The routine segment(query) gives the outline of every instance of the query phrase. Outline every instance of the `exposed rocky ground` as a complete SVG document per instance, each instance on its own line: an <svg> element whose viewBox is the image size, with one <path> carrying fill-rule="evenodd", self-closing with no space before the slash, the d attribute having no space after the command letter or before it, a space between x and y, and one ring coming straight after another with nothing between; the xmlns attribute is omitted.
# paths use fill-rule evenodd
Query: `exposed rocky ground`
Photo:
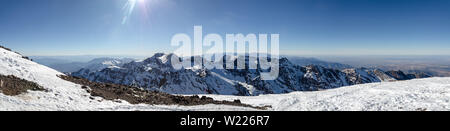
<svg viewBox="0 0 450 131"><path fill-rule="evenodd" d="M29 90L36 91L45 91L45 89L39 85L33 82L32 82L22 79L16 77L11 75L7 76L0 75L0 92L6 95L8 95L12 96L19 95L23 93L25 93Z"/></svg>
<svg viewBox="0 0 450 131"><path fill-rule="evenodd" d="M270 106L261 107L257 107L241 103L240 100L228 101L217 101L209 97L204 96L200 97L196 95L192 96L182 96L172 95L156 91L151 91L129 86L122 85L116 84L104 83L92 82L86 79L69 76L62 75L58 77L77 84L84 85L81 87L93 96L97 96L109 100L115 100L119 99L124 100L132 104L140 104L163 105L177 105L190 106L212 104L229 105L236 106L247 107L266 110Z"/></svg>
<svg viewBox="0 0 450 131"><path fill-rule="evenodd" d="M0 48L2 48L6 50L11 51L11 49L5 47L0 45Z"/></svg>

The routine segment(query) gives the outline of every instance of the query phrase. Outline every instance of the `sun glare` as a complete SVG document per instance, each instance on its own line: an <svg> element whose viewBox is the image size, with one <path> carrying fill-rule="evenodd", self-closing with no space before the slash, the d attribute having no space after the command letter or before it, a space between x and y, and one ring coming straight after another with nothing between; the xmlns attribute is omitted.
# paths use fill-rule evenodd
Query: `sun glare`
<svg viewBox="0 0 450 131"><path fill-rule="evenodd" d="M127 24L131 16L134 12L139 11L139 13L143 16L140 16L141 18L148 19L149 12L150 6L160 2L157 1L159 0L127 0L127 1L123 7L122 9L124 14L123 15L122 24Z"/></svg>
<svg viewBox="0 0 450 131"><path fill-rule="evenodd" d="M122 22L122 24L126 24L130 16L133 12L134 11L137 4L145 4L146 0L128 0L125 4L123 8L124 12L124 16Z"/></svg>

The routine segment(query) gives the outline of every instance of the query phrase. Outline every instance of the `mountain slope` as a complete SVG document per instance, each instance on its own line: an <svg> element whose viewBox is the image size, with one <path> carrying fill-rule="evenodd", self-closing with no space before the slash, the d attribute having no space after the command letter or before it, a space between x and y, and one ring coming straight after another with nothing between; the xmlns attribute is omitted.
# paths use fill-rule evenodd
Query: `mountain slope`
<svg viewBox="0 0 450 131"><path fill-rule="evenodd" d="M215 109L219 110L223 108L241 110L243 109L248 110L256 110L254 109L224 105L209 105L193 106L163 105L152 105L140 104L134 105L122 100L106 100L101 97L94 97L79 85L62 79L56 76L64 74L52 69L29 60L19 54L10 51L0 47L0 76L12 76L10 78L16 78L37 84L43 88L43 90L38 90L34 91L28 90L27 92L12 96L7 93L0 92L0 110L15 110L13 111L22 110L55 110L136 110L143 107L143 110L204 110ZM3 88L4 83L0 81L0 88ZM1 77L1 81L8 80Z"/></svg>
<svg viewBox="0 0 450 131"><path fill-rule="evenodd" d="M102 102L94 101L89 99L89 94L78 85L63 80L57 77L57 75L63 75L63 74L52 69L27 60L23 59L21 55L8 51L0 47L0 74L5 75L11 75L30 81L32 81L44 87L49 92L29 91L28 93L17 96L7 96L3 94L0 94L0 101L1 105L0 110L87 110L92 109L92 106L96 105L96 107L109 107L115 103L111 102Z"/></svg>

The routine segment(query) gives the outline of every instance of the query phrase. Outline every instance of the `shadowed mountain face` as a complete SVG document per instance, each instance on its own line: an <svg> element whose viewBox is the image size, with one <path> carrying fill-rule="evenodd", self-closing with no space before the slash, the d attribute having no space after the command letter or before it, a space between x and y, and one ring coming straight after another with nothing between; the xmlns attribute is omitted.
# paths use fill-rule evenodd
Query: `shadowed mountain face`
<svg viewBox="0 0 450 131"><path fill-rule="evenodd" d="M156 55L142 61L135 61L118 66L114 66L99 70L89 70L83 69L77 72L72 73L73 76L81 77L93 81L121 84L144 88L150 90L156 90L176 94L208 94L241 95L248 96L250 95L286 93L296 91L314 91L358 84L387 81L404 80L403 78L397 77L378 69L356 68L349 68L341 70L323 67L318 65L313 65L301 66L293 63L285 57L280 59L279 77L275 80L263 80L258 76L263 70L255 69L214 69L210 70L206 69L190 69L174 70L170 62L173 54L156 54ZM245 57L234 58L235 64L237 59L242 59ZM248 58L246 58L246 64L248 64ZM406 77L411 80L414 77Z"/></svg>

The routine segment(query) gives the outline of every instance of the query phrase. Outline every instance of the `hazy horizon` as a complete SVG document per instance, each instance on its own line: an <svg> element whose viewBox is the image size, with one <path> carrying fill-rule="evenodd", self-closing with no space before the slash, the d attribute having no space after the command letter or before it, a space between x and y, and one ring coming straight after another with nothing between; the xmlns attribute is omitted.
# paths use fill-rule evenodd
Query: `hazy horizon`
<svg viewBox="0 0 450 131"><path fill-rule="evenodd" d="M439 63L445 65L450 65L450 55L280 55L280 57L295 58L312 58L324 61L331 62L335 62L344 64L359 65L363 65L360 63L365 63L369 62L373 64L389 64L385 61L392 61L396 60L401 61L407 61L403 63L411 63L419 61L423 63L427 62L433 64ZM30 58L35 59L52 59L65 60L71 62L86 62L98 58L130 58L140 60L152 57L153 55L146 56L142 55L56 55L54 56L29 56Z"/></svg>

